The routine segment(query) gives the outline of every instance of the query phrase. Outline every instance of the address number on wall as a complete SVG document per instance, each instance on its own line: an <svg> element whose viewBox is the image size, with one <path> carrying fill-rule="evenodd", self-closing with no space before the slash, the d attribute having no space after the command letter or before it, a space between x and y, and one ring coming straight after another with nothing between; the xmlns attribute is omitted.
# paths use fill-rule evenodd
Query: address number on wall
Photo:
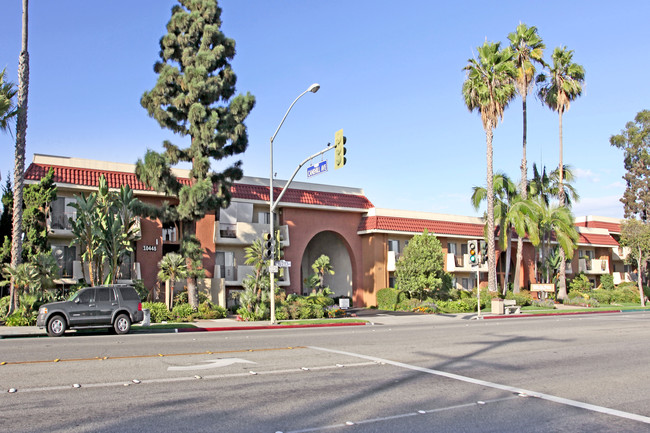
<svg viewBox="0 0 650 433"><path fill-rule="evenodd" d="M157 246L153 245L143 245L143 251L156 252L157 250Z"/></svg>

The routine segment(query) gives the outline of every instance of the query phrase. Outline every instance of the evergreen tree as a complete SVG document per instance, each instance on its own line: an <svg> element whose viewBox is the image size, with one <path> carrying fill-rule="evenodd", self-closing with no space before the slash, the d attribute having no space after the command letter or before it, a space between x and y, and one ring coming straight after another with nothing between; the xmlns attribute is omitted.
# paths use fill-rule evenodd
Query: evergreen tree
<svg viewBox="0 0 650 433"><path fill-rule="evenodd" d="M626 172L623 178L626 182L626 189L623 196L620 200L624 205L624 216L628 218L636 216L646 223L650 214L650 110L641 110L635 117L633 122L628 122L624 130L619 134L611 136L610 144L624 151L624 167Z"/></svg>
<svg viewBox="0 0 650 433"><path fill-rule="evenodd" d="M167 26L168 33L160 39L160 61L155 63L154 70L159 77L153 89L142 94L141 104L161 126L190 139L189 147L182 148L168 141L163 143L166 152L160 153L148 150L143 161L138 159L136 171L139 179L156 190L178 198L178 204L165 206L156 212L165 220L195 221L204 216L206 212L229 206L231 184L242 177L241 160L219 172L211 171L211 163L243 153L249 144L244 121L255 104L255 98L250 93L235 96L236 76L229 65L235 54L235 41L226 37L221 31L221 10L215 0L180 0L172 9L172 16ZM178 181L170 167L182 162L192 163L189 183Z"/></svg>
<svg viewBox="0 0 650 433"><path fill-rule="evenodd" d="M158 191L178 199L176 204L165 203L160 207L148 207L147 214L168 221L194 222L208 213L229 206L231 184L243 176L241 161L237 161L218 173L211 168L212 163L244 153L248 144L247 130L244 121L254 106L255 98L251 93L235 95L236 76L230 64L235 54L235 41L226 37L221 31L221 11L216 0L180 0L172 9L172 16L167 25L168 33L160 39L160 59L153 67L159 78L153 89L142 94L141 104L161 126L181 136L190 138L189 147L181 147L165 140L163 154L148 149L143 160L137 160L136 173L141 181ZM181 181L173 174L171 167L182 162L192 163L188 182ZM196 300L196 285L188 285L188 300Z"/></svg>
<svg viewBox="0 0 650 433"><path fill-rule="evenodd" d="M444 289L445 272L444 267L444 257L441 244L437 237L425 230L422 234L417 235L412 238L404 250L403 255L397 263L395 272L397 288L403 291L407 291L412 297L423 299Z"/></svg>

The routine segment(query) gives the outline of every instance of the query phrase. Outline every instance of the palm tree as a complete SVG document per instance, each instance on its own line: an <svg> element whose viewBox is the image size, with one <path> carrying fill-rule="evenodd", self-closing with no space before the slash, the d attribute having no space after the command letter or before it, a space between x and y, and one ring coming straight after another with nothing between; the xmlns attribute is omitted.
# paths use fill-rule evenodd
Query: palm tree
<svg viewBox="0 0 650 433"><path fill-rule="evenodd" d="M467 78L463 84L462 91L465 103L470 112L475 110L479 112L486 135L487 175L487 219L488 241L488 288L492 291L496 290L496 280L494 234L494 199L493 176L493 152L492 148L493 130L497 125L499 119L502 119L505 108L515 95L514 80L516 76L516 71L513 61L513 53L510 47L500 50L500 43L491 43L486 41L482 46L477 48L479 59L468 59L468 65L463 69L467 71Z"/></svg>
<svg viewBox="0 0 650 433"><path fill-rule="evenodd" d="M508 286L510 261L512 248L510 235L512 228L510 210L511 204L515 202L517 195L517 188L514 182L506 175L502 173L498 173L494 175L493 185L495 198L494 211L494 217L500 230L499 245L501 251L506 251L506 256L505 271L503 283L503 293L505 294ZM482 202L486 199L487 193L487 188L474 186L471 199L474 209L477 210ZM487 238L487 225L484 230Z"/></svg>
<svg viewBox="0 0 650 433"><path fill-rule="evenodd" d="M11 266L15 268L22 262L22 241L23 229L22 225L23 209L23 196L27 119L27 111L29 76L28 31L28 0L23 0L21 51L19 57L18 75L19 79L17 98L17 112L14 180L13 218L12 225L12 253ZM14 297L14 283L10 287L10 295ZM9 314L13 313L14 305L12 304L9 310Z"/></svg>
<svg viewBox="0 0 650 433"><path fill-rule="evenodd" d="M330 258L326 255L322 254L318 259L317 258L311 266L314 272L318 277L318 284L320 290L324 289L324 278L326 274L334 275L335 271L334 270L330 263Z"/></svg>
<svg viewBox="0 0 650 433"><path fill-rule="evenodd" d="M585 73L584 69L581 65L572 62L573 55L573 51L565 47L561 48L556 48L552 56L553 64L550 69L549 76L545 74L540 74L537 79L537 82L540 86L538 94L543 103L548 106L551 110L558 112L559 118L559 138L560 150L559 163L558 167L564 167L563 162L563 142L562 125L563 113L570 108L570 103L581 95L584 82ZM563 181L563 173L561 170L559 178L560 192L559 198L561 205L564 205L564 193L562 185Z"/></svg>
<svg viewBox="0 0 650 433"><path fill-rule="evenodd" d="M173 290L175 283L177 280L185 277L187 271L187 267L185 258L179 254L171 252L165 255L159 263L158 262L159 271L157 275L158 279L163 282L170 281L170 289L168 293L166 290L166 303L169 310L172 310L173 296Z"/></svg>
<svg viewBox="0 0 650 433"><path fill-rule="evenodd" d="M575 250L578 238L578 233L574 223L574 218L569 208L558 204L547 205L542 197L535 197L526 201L526 205L529 207L527 211L532 215L535 215L541 237L542 245L541 249L542 255L541 260L546 282L550 282L550 276L548 268L548 260L550 253L552 236L559 245L560 259L560 268L566 266L562 260L562 256L571 259ZM566 286L559 285L557 299L561 300L567 297Z"/></svg>
<svg viewBox="0 0 650 433"><path fill-rule="evenodd" d="M5 80L6 71L4 68L0 74L0 131L6 132L10 130L10 121L16 116L17 112L16 108L15 108L13 99L16 94L15 85L11 82Z"/></svg>
<svg viewBox="0 0 650 433"><path fill-rule="evenodd" d="M534 62L544 66L543 53L545 46L538 34L536 26L528 27L525 23L520 23L514 32L510 33L508 36L514 55L514 60L517 71L517 75L515 83L516 89L522 99L523 128L521 174L520 189L520 195L523 200L528 199L527 172L527 159L526 155L527 139L527 95L535 75L536 70ZM519 236L517 242L517 247L514 286L515 291L519 292L519 274L523 257L523 237Z"/></svg>

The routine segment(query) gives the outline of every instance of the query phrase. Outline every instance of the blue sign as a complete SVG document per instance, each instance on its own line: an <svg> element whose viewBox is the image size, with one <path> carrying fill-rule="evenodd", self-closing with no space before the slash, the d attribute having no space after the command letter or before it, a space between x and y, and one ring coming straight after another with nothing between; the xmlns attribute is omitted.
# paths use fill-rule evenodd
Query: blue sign
<svg viewBox="0 0 650 433"><path fill-rule="evenodd" d="M319 162L317 165L310 165L307 169L307 177L310 177L319 174L323 172L328 171L327 166L327 160Z"/></svg>

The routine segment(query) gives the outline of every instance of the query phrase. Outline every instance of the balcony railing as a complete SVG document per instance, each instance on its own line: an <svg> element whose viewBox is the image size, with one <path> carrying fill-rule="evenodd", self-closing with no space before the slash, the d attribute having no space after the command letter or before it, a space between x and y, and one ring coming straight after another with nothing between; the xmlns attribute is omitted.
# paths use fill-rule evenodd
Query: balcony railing
<svg viewBox="0 0 650 433"><path fill-rule="evenodd" d="M616 246L617 247L612 247L612 259L614 260L621 261L625 261L627 258L630 252L630 247L626 247Z"/></svg>
<svg viewBox="0 0 650 433"><path fill-rule="evenodd" d="M609 273L609 259L588 259L582 258L578 260L579 268L579 272L581 273L598 275L607 274Z"/></svg>
<svg viewBox="0 0 650 433"><path fill-rule="evenodd" d="M269 225L267 224L240 222L234 224L228 223L221 223L217 220L214 225L214 234L213 239L215 244L246 245L251 245L257 239L261 239L264 233L268 233L269 229ZM290 246L289 237L289 232L287 224L277 227L280 230L282 239L282 247Z"/></svg>
<svg viewBox="0 0 650 433"><path fill-rule="evenodd" d="M66 212L64 213L55 213L51 214L48 220L48 225L50 230L61 230L72 231L72 225L69 219L76 220L76 212Z"/></svg>

